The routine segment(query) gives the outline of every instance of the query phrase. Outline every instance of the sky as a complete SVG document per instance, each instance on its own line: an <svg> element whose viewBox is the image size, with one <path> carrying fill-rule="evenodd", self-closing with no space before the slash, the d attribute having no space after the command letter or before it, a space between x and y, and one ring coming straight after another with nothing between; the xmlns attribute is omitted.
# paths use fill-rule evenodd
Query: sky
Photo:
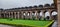
<svg viewBox="0 0 60 27"><path fill-rule="evenodd" d="M19 7L23 7L28 6L26 7L31 6L37 5L37 6L42 4L43 5L48 3L49 4L53 3L53 0L0 0L0 8L2 8L6 9Z"/></svg>

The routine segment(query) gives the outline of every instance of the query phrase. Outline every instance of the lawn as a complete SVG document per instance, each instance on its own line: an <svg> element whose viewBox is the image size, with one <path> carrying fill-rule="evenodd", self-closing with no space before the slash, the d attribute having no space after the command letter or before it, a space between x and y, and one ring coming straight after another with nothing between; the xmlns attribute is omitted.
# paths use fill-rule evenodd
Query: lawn
<svg viewBox="0 0 60 27"><path fill-rule="evenodd" d="M38 27L47 27L53 23L53 21L42 21L30 20L19 20L13 19L11 22L10 19L0 19L0 23L3 23L13 25L22 25L23 27L23 25L27 26Z"/></svg>

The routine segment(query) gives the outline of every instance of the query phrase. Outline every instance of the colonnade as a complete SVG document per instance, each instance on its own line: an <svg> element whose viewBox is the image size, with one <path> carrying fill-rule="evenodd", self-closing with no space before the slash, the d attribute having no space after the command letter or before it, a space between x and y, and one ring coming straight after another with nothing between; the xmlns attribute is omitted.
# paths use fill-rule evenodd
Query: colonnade
<svg viewBox="0 0 60 27"><path fill-rule="evenodd" d="M28 18L32 19L33 17L32 13L35 13L35 15L34 15L35 19L39 19L41 16L40 16L40 12L42 12L42 20L45 17L45 12L46 10L40 10L40 11L36 10L35 11L18 11L16 12L14 11L14 12L8 12L4 14L4 17L11 18L13 19L14 18L14 19L20 19L20 18L23 19L24 18L28 19ZM51 12L52 12L52 10L48 10L47 12L49 12L50 13L50 16L49 16L50 18L49 19L53 19L51 18ZM8 15L6 16L6 14ZM25 15L24 15L25 12ZM28 15L28 14L30 14ZM8 16L8 17L7 16Z"/></svg>

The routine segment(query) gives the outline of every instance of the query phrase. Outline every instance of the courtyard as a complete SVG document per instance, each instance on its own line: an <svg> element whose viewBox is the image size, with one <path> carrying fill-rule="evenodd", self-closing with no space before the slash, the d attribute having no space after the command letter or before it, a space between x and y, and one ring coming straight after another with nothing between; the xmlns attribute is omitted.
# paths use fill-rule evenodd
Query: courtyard
<svg viewBox="0 0 60 27"><path fill-rule="evenodd" d="M40 20L23 20L11 19L13 20L9 19L0 19L0 23L3 24L14 26L19 27L48 27L55 21L53 20L47 20L49 21L42 20L38 21Z"/></svg>
<svg viewBox="0 0 60 27"><path fill-rule="evenodd" d="M0 3L1 7L0 8L0 27L60 27L60 22L59 24L60 20L60 1L58 0L50 0L52 1L44 0L46 1L42 0L18 0L14 1L16 0L12 0L8 1L10 0L7 0L3 1L5 0L0 0L1 5Z"/></svg>

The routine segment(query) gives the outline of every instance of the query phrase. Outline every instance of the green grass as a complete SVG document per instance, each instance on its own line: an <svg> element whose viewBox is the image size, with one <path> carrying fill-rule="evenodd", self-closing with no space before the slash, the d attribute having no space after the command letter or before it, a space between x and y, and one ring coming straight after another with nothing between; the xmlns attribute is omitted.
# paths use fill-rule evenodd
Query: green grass
<svg viewBox="0 0 60 27"><path fill-rule="evenodd" d="M19 25L24 25L29 26L40 27L45 27L46 26L47 27L48 24L52 22L53 21L42 21L30 20L18 20L14 19L11 21L8 19L0 19L0 23L12 24Z"/></svg>

